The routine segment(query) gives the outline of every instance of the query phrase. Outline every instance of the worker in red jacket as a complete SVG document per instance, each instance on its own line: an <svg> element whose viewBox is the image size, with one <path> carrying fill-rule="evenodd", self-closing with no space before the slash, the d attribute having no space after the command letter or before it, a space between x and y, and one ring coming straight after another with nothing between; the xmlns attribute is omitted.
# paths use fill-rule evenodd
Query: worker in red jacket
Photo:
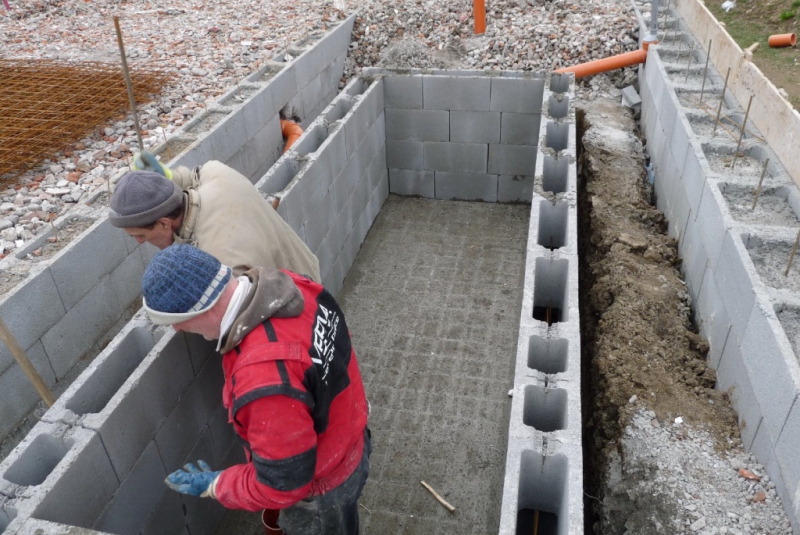
<svg viewBox="0 0 800 535"><path fill-rule="evenodd" d="M207 340L217 339L225 377L223 399L230 421L247 446L250 462L214 472L206 463L190 464L168 476L166 484L179 492L218 499L225 507L244 510L280 509L279 525L287 535L326 534L356 535L358 531L358 500L368 475L371 446L367 424L367 402L358 366L342 311L331 295L320 285L303 276L277 269L253 268L237 278L214 257L190 245L173 245L157 253L148 265L142 283L145 310L153 323L203 335Z"/></svg>

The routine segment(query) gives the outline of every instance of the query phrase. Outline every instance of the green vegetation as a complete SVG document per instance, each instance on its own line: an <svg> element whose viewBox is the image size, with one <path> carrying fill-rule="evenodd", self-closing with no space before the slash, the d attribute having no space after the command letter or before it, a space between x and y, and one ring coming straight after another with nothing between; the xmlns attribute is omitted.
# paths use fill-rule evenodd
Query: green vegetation
<svg viewBox="0 0 800 535"><path fill-rule="evenodd" d="M782 21L788 20L795 17L795 12L793 11L785 11L780 14L779 19Z"/></svg>

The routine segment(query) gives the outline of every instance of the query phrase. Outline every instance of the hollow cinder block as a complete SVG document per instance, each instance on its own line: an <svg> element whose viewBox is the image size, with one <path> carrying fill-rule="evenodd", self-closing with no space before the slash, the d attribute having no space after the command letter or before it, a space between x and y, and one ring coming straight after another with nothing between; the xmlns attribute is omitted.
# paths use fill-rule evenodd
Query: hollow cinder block
<svg viewBox="0 0 800 535"><path fill-rule="evenodd" d="M435 188L435 197L441 199L478 200L486 202L497 202L498 176L482 173L449 172L445 171L436 171L434 176Z"/></svg>
<svg viewBox="0 0 800 535"><path fill-rule="evenodd" d="M399 169L389 168L389 188L390 192L403 195L419 196L429 198L434 198L434 171L427 171L404 169ZM387 142L387 159L388 155L389 142Z"/></svg>
<svg viewBox="0 0 800 535"><path fill-rule="evenodd" d="M304 223L306 234L306 243L311 250L318 248L336 219L336 214L333 195L329 191L310 213L308 218Z"/></svg>
<svg viewBox="0 0 800 535"><path fill-rule="evenodd" d="M384 93L382 85L384 81L380 80L371 84L365 92L355 99L355 104L351 113L344 125L346 140L347 156L349 157L361 144L373 125L384 112Z"/></svg>
<svg viewBox="0 0 800 535"><path fill-rule="evenodd" d="M488 172L492 174L505 175L535 175L538 148L536 146L524 145L515 145L489 144Z"/></svg>
<svg viewBox="0 0 800 535"><path fill-rule="evenodd" d="M30 518L16 531L12 532L4 531L2 535L41 535L45 534L50 535L112 535L112 534L65 524Z"/></svg>
<svg viewBox="0 0 800 535"><path fill-rule="evenodd" d="M464 111L452 110L450 113L450 141L458 143L499 143L501 139L501 114L496 112Z"/></svg>
<svg viewBox="0 0 800 535"><path fill-rule="evenodd" d="M736 331L737 318L732 318L733 326L732 332L740 332L740 347L743 361L750 379L754 394L764 418L763 422L774 444L780 435L790 411L799 393L798 388L800 384L800 368L791 346L771 306L758 303L752 309L746 324L746 329Z"/></svg>
<svg viewBox="0 0 800 535"><path fill-rule="evenodd" d="M56 375L60 380L96 342L104 336L112 325L120 318L126 307L120 303L109 278L106 277L100 281L95 281L95 285L84 298L77 302L41 339ZM80 337L74 334L80 332Z"/></svg>
<svg viewBox="0 0 800 535"><path fill-rule="evenodd" d="M498 178L498 187L497 202L531 202L534 186L534 177L523 175L500 175Z"/></svg>
<svg viewBox="0 0 800 535"><path fill-rule="evenodd" d="M449 112L444 110L385 109L386 139L391 140L444 141L449 141Z"/></svg>
<svg viewBox="0 0 800 535"><path fill-rule="evenodd" d="M797 454L797 445L800 440L800 410L796 402L786 420L784 426L779 436L775 442L774 450L779 462L786 487L792 489L800 487L800 459Z"/></svg>
<svg viewBox="0 0 800 535"><path fill-rule="evenodd" d="M535 78L523 79L497 77L491 79L491 89L490 110L495 111L525 113L541 113L544 91L544 80Z"/></svg>
<svg viewBox="0 0 800 535"><path fill-rule="evenodd" d="M178 534L185 535L189 535L186 530L183 506L179 493L168 489L162 494L158 505L147 520L142 531L142 535L173 535Z"/></svg>
<svg viewBox="0 0 800 535"><path fill-rule="evenodd" d="M693 217L689 217L680 245L682 250L682 257L683 261L681 267L684 278L687 284L687 290L692 298L693 302L697 302L699 292L704 290L702 286L708 262L708 258L706 254L702 239L702 223ZM713 281L713 275L709 274L709 281ZM700 325L701 329L703 328L701 319Z"/></svg>
<svg viewBox="0 0 800 535"><path fill-rule="evenodd" d="M383 78L385 108L413 109L423 109L423 79L421 75L391 75Z"/></svg>
<svg viewBox="0 0 800 535"><path fill-rule="evenodd" d="M129 473L121 483L120 487L92 527L97 530L123 535L138 535L145 526L148 519L158 507L159 503L166 492L172 492L164 483L167 474L157 450L155 443L151 440Z"/></svg>
<svg viewBox="0 0 800 535"><path fill-rule="evenodd" d="M756 303L756 295L753 285L753 280L758 277L738 234L734 232L728 232L725 236L720 253L719 260L714 271L714 278L721 293L722 300L729 315L735 332L744 340L743 335L748 324L752 320L751 313Z"/></svg>
<svg viewBox="0 0 800 535"><path fill-rule="evenodd" d="M500 143L504 144L537 146L539 139L539 135L542 117L542 114L529 114L506 112L501 113L501 128Z"/></svg>
<svg viewBox="0 0 800 535"><path fill-rule="evenodd" d="M688 201L688 206L696 213L699 209L699 205L704 192L705 185L708 181L708 175L710 171L706 158L701 151L693 150L689 150L684 161L684 166L680 173L680 182L682 185Z"/></svg>
<svg viewBox="0 0 800 535"><path fill-rule="evenodd" d="M28 415L41 400L41 398L21 368L16 365L11 365L0 373L0 392L4 393L3 400L0 404L0 439L4 438L16 429L20 421ZM26 349L26 354L48 387L52 387L56 381L55 374L50 364L41 342L37 342L32 346Z"/></svg>
<svg viewBox="0 0 800 535"><path fill-rule="evenodd" d="M426 142L423 146L424 166L426 170L456 173L486 173L488 157L487 152L487 146L483 144L459 143Z"/></svg>
<svg viewBox="0 0 800 535"><path fill-rule="evenodd" d="M171 472L181 467L214 413L221 401L222 389L224 380L220 363L214 359L210 359L187 390L182 394L178 403L155 435L155 440L167 471Z"/></svg>
<svg viewBox="0 0 800 535"><path fill-rule="evenodd" d="M226 510L218 501L183 494L181 498L185 511L185 520L187 528L192 535L213 535ZM185 462L195 462L199 459L206 460L213 469L222 469L222 459L214 458L214 452L209 432L206 428L187 457Z"/></svg>
<svg viewBox="0 0 800 535"><path fill-rule="evenodd" d="M386 140L386 156L387 164L390 169L399 169L420 171L424 170L424 161L423 142L419 141L403 140Z"/></svg>
<svg viewBox="0 0 800 535"><path fill-rule="evenodd" d="M741 437L744 447L749 448L753 442L757 429L762 422L763 412L754 393L748 371L742 356L737 336L733 333L727 339L720 360L716 369L717 373L716 389L728 392L729 398L733 407L736 411L741 432Z"/></svg>
<svg viewBox="0 0 800 535"><path fill-rule="evenodd" d="M723 200L716 187L705 181L695 220L703 223L700 227L703 246L712 271L716 269L719 259L724 239L728 228L727 221L723 214L722 206Z"/></svg>
<svg viewBox="0 0 800 535"><path fill-rule="evenodd" d="M423 75L423 107L427 110L455 110L490 111L491 85L491 79L486 77L439 76Z"/></svg>

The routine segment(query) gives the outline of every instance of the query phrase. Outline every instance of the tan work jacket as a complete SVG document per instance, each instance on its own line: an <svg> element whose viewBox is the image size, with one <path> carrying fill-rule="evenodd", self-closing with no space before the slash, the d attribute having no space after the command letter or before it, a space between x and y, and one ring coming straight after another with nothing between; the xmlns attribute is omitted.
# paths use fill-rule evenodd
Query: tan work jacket
<svg viewBox="0 0 800 535"><path fill-rule="evenodd" d="M237 276L254 267L286 269L311 278L321 283L318 260L292 228L287 224L246 177L218 161L210 161L202 166L190 170L182 166L172 170L174 180L187 194L183 221L175 236L175 243L188 243L215 256L224 264L231 267Z"/></svg>

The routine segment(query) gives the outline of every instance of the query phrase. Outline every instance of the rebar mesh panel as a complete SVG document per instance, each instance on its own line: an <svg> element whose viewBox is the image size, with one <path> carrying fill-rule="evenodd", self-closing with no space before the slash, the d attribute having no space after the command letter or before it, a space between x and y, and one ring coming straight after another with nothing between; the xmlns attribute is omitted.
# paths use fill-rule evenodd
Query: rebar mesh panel
<svg viewBox="0 0 800 535"><path fill-rule="evenodd" d="M65 147L91 132L105 121L129 108L129 99L121 65L95 62L66 63L49 60L16 60L0 59L0 184L8 183ZM136 103L141 104L160 91L167 79L163 74L151 69L137 68L130 71Z"/></svg>

